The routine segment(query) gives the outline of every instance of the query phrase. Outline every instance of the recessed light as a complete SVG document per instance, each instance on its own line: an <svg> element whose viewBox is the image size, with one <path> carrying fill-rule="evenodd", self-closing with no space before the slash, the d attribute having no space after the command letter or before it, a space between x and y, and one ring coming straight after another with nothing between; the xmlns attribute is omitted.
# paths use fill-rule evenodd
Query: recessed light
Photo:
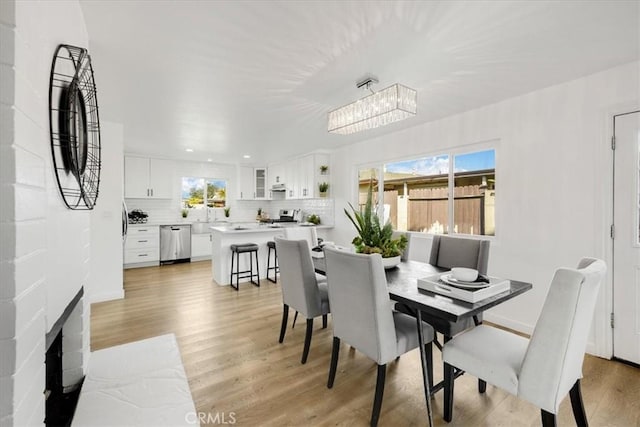
<svg viewBox="0 0 640 427"><path fill-rule="evenodd" d="M186 148L185 151L188 152L192 152L195 151L191 148Z"/></svg>
<svg viewBox="0 0 640 427"><path fill-rule="evenodd" d="M252 157L249 155L243 155L243 158L248 159Z"/></svg>
<svg viewBox="0 0 640 427"><path fill-rule="evenodd" d="M208 162L212 162L212 159L210 158L207 159Z"/></svg>

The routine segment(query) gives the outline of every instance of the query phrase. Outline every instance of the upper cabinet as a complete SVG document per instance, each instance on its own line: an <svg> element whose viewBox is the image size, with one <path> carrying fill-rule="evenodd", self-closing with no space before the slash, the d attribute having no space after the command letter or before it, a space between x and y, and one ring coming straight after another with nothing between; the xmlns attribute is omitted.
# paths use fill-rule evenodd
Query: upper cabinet
<svg viewBox="0 0 640 427"><path fill-rule="evenodd" d="M125 156L124 170L125 174L124 182L125 186L124 192L125 198L139 198L172 199L172 193L172 164L170 160L152 159L143 157Z"/></svg>
<svg viewBox="0 0 640 427"><path fill-rule="evenodd" d="M286 184L286 199L301 199L321 197L318 186L322 182L330 183L328 171L329 159L329 155L323 154L314 154L269 166L270 188L275 184ZM322 167L326 167L326 171Z"/></svg>
<svg viewBox="0 0 640 427"><path fill-rule="evenodd" d="M285 171L285 163L277 163L269 166L268 171L268 177L269 179L268 184L268 188L271 188L275 185L286 184L287 182Z"/></svg>
<svg viewBox="0 0 640 427"><path fill-rule="evenodd" d="M239 183L239 192L237 196L239 200L256 200L267 199L269 192L267 186L267 169L263 167L250 167L240 166L238 175Z"/></svg>

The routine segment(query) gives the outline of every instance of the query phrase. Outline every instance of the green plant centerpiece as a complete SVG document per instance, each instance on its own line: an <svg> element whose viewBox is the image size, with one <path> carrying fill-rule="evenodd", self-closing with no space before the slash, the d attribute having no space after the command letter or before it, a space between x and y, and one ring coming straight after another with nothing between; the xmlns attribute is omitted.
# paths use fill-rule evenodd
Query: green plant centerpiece
<svg viewBox="0 0 640 427"><path fill-rule="evenodd" d="M404 234L397 238L393 239L393 230L391 222L389 221L382 225L380 219L375 210L373 204L373 181L371 180L369 186L365 207L362 211L356 210L350 203L351 213L345 208L344 210L346 215L353 224L359 234L353 239L352 243L358 253L368 254L379 253L384 258L400 257L407 245L408 241Z"/></svg>

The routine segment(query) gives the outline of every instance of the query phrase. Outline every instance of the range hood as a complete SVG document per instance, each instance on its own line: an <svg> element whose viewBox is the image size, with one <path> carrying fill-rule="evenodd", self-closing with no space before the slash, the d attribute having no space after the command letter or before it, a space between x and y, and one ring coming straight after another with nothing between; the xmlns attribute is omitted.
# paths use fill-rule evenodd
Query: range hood
<svg viewBox="0 0 640 427"><path fill-rule="evenodd" d="M273 184L271 191L276 192L285 192L286 190L286 185L282 183L277 183L279 184Z"/></svg>

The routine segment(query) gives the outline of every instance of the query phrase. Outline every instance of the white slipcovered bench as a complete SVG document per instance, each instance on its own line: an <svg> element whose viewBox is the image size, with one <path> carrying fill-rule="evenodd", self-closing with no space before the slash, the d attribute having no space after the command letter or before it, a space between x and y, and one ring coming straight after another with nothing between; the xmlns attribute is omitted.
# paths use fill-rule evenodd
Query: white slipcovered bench
<svg viewBox="0 0 640 427"><path fill-rule="evenodd" d="M178 345L174 335L169 334L92 352L89 364L74 416L72 426L84 427L89 426L190 426L199 425L198 419L181 358Z"/></svg>

